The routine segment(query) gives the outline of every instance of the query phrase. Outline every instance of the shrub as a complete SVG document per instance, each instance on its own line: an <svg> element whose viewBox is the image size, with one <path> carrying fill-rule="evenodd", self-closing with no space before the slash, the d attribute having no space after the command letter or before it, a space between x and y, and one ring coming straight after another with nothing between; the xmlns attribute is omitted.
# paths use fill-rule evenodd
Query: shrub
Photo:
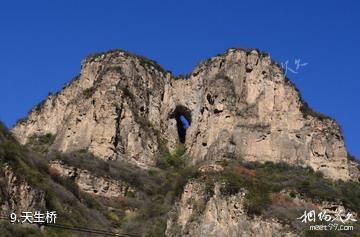
<svg viewBox="0 0 360 237"><path fill-rule="evenodd" d="M186 168L178 169L180 170L173 172L176 174L173 181L171 179L167 182L174 184L175 184L173 189L175 197L179 197L183 192L184 187L190 179L198 177L199 175L197 168L198 167L184 167Z"/></svg>
<svg viewBox="0 0 360 237"><path fill-rule="evenodd" d="M35 151L36 151L43 154L48 152L48 148L52 145L56 137L57 136L50 133L46 133L48 134L40 135L32 135L28 140L27 145Z"/></svg>
<svg viewBox="0 0 360 237"><path fill-rule="evenodd" d="M247 184L248 181L247 178L242 177L242 176L235 173L231 171L225 170L221 175L221 180L226 184L222 187L221 188L221 193L225 195L234 195L238 193L241 189L246 187L250 185Z"/></svg>
<svg viewBox="0 0 360 237"><path fill-rule="evenodd" d="M42 111L41 110L45 104L46 102L45 98L44 100L43 100L36 105L34 109L36 112Z"/></svg>
<svg viewBox="0 0 360 237"><path fill-rule="evenodd" d="M166 75L167 71L162 68L156 61L152 60L149 59L142 56L136 55L135 55L138 59L141 66L145 68L153 67L156 70L160 72L164 75Z"/></svg>
<svg viewBox="0 0 360 237"><path fill-rule="evenodd" d="M357 158L348 152L347 155L348 160L352 161L357 162L359 163L360 162L356 159Z"/></svg>
<svg viewBox="0 0 360 237"><path fill-rule="evenodd" d="M277 163L267 162L262 164L254 162L250 167L255 169L256 175L249 175L248 172L240 172L243 170L238 166L242 167L241 163L232 162L232 164L227 165L224 170L217 179L222 180L224 185L221 189L222 194L227 195L233 195L237 193L242 189L247 190L248 194L246 196L245 205L249 214L254 214L258 215L264 212L271 204L270 198L273 193L277 193L283 190L291 190L290 195L292 197L299 195L304 198L317 202L326 201L342 202L345 207L359 213L360 211L360 184L350 181L346 182L329 180L324 178L319 172L315 172L310 168L295 167L284 163ZM244 164L249 168L249 163Z"/></svg>
<svg viewBox="0 0 360 237"><path fill-rule="evenodd" d="M245 209L249 215L260 215L271 203L270 194L271 190L267 183L260 179L254 178L245 173L240 172L239 173L235 166L230 168L226 168L221 174L220 180L224 181L224 185L220 190L223 195L234 195L243 189L247 191L247 194L245 200Z"/></svg>
<svg viewBox="0 0 360 237"><path fill-rule="evenodd" d="M178 168L184 166L185 163L184 162L183 155L185 154L186 150L183 144L179 144L173 152L170 152L167 148L163 147L164 148L160 150L160 153L157 160L157 165L158 167L164 169L171 168Z"/></svg>
<svg viewBox="0 0 360 237"><path fill-rule="evenodd" d="M268 188L266 184L260 183L261 184L258 183L251 188L246 196L245 203L245 208L249 216L250 215L259 215L263 213L263 211L267 209L271 204L270 193Z"/></svg>
<svg viewBox="0 0 360 237"><path fill-rule="evenodd" d="M122 87L123 94L127 97L128 97L132 100L136 99L135 98L134 94L130 91L128 87Z"/></svg>
<svg viewBox="0 0 360 237"><path fill-rule="evenodd" d="M21 118L16 121L16 125L24 123L27 121L27 117L22 117L24 118Z"/></svg>
<svg viewBox="0 0 360 237"><path fill-rule="evenodd" d="M179 74L181 75L174 76L173 79L176 80L184 80L185 78L185 80L189 78L190 76L190 74Z"/></svg>
<svg viewBox="0 0 360 237"><path fill-rule="evenodd" d="M300 109L301 113L302 112L305 117L310 116L318 118L321 120L329 119L333 119L332 118L328 116L314 110L309 106L307 102L304 101L303 100Z"/></svg>
<svg viewBox="0 0 360 237"><path fill-rule="evenodd" d="M30 142L35 142L41 144L51 145L54 141L55 139L55 135L51 134L52 133L48 133L44 135L39 135L37 136L35 135L29 138Z"/></svg>
<svg viewBox="0 0 360 237"><path fill-rule="evenodd" d="M93 87L88 88L83 91L83 94L86 99L91 97L95 92L96 91L96 87L92 86Z"/></svg>

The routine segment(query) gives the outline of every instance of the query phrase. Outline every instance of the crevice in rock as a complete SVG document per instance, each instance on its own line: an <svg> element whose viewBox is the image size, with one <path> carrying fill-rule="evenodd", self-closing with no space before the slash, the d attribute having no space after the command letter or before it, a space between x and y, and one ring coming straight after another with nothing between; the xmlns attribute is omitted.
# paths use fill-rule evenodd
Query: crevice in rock
<svg viewBox="0 0 360 237"><path fill-rule="evenodd" d="M218 114L222 112L223 112L223 110L215 109L214 110L214 114Z"/></svg>
<svg viewBox="0 0 360 237"><path fill-rule="evenodd" d="M122 110L122 106L120 107L116 107L116 115L117 115L115 119L116 120L115 123L115 135L113 141L113 145L116 152L116 150L119 144L120 140L120 125Z"/></svg>
<svg viewBox="0 0 360 237"><path fill-rule="evenodd" d="M161 94L161 100L163 103L165 94L164 90Z"/></svg>
<svg viewBox="0 0 360 237"><path fill-rule="evenodd" d="M209 104L212 105L214 104L214 100L210 94L206 94L208 95L206 97Z"/></svg>
<svg viewBox="0 0 360 237"><path fill-rule="evenodd" d="M78 175L78 173L79 169L75 167L74 170L72 177L71 175L70 178L73 182L74 181L77 179Z"/></svg>

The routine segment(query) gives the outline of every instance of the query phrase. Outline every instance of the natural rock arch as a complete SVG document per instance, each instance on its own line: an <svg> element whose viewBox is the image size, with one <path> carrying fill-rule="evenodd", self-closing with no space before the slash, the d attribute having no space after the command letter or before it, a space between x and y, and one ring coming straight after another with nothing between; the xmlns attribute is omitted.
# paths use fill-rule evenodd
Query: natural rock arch
<svg viewBox="0 0 360 237"><path fill-rule="evenodd" d="M170 117L171 119L175 119L176 121L177 128L179 141L181 143L185 143L186 139L186 132L187 128L191 125L191 112L187 107L180 105L178 105L172 113Z"/></svg>

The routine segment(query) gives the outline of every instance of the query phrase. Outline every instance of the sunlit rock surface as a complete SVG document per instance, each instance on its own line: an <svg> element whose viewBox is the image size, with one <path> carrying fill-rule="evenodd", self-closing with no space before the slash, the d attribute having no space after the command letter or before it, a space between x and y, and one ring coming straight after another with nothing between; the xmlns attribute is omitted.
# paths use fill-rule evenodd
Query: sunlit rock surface
<svg viewBox="0 0 360 237"><path fill-rule="evenodd" d="M82 63L80 75L57 94L51 95L40 105L32 111L26 119L17 123L12 131L20 142L25 144L31 136L50 133L57 136L50 150L65 152L85 150L102 159L109 160L121 159L146 169L155 165L155 157L161 145L166 145L171 151L179 142L176 116L180 113L192 123L187 130L184 143L193 164L205 161L209 162L222 158L241 159L253 161L279 161L302 166L309 166L324 173L326 177L345 180L358 178L358 170L347 160L347 153L339 126L334 120L313 111L306 106L293 84L285 77L281 67L272 61L270 57L256 50L230 49L225 53L202 62L185 78L176 78L153 61L121 51L113 51L88 57Z"/></svg>

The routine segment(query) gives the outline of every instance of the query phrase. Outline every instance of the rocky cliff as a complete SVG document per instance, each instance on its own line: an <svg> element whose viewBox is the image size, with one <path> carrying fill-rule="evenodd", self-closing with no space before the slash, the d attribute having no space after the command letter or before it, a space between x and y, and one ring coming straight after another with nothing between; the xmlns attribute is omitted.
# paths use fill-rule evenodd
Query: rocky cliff
<svg viewBox="0 0 360 237"><path fill-rule="evenodd" d="M18 176L9 165L4 165L6 166L1 167L0 174L1 189L3 197L4 198L0 198L0 209L1 207L0 215L7 215L15 210L20 210L37 211L45 209L45 193L42 189L35 188L28 183L27 180Z"/></svg>
<svg viewBox="0 0 360 237"><path fill-rule="evenodd" d="M82 63L80 75L57 94L51 95L34 109L27 118L17 123L12 132L23 145L33 136L51 133L56 137L51 149L62 152L85 150L105 160L121 159L144 168L153 167L156 162L155 157L162 145L173 151L179 142L184 143L187 151L192 158L190 162L194 164L206 161L212 162L220 158L241 159L252 161L280 161L301 166L309 166L324 173L328 177L335 179L357 179L359 175L349 162L340 128L334 120L311 110L301 98L296 88L284 75L280 66L273 62L269 56L256 50L230 49L223 54L209 59L201 63L186 77L175 78L153 61L118 50L87 57ZM181 115L186 117L190 124L184 135L179 133L178 122Z"/></svg>
<svg viewBox="0 0 360 237"><path fill-rule="evenodd" d="M130 233L136 236L261 236L317 236L297 219L306 210L333 212L342 209L357 218L360 208L360 174L357 162L347 153L339 125L333 119L312 110L302 99L297 89L285 76L280 66L267 55L257 50L229 49L224 53L202 62L188 75L176 77L153 61L121 50L116 50L89 56L82 62L80 73L59 92L48 97L31 110L27 117L18 121L10 131L22 147L12 138L3 139L2 134L11 135L0 130L0 181L4 184L0 194L0 202L5 212L26 209L52 209L60 211L59 220L81 225L86 224L120 233ZM46 230L44 236L74 236ZM360 226L354 232L341 232L343 237L358 233ZM13 153L9 151L20 150L21 154Z"/></svg>
<svg viewBox="0 0 360 237"><path fill-rule="evenodd" d="M167 236L225 236L232 237L247 236L251 237L262 236L266 237L279 236L289 237L298 236L288 225L281 223L275 219L257 217L252 218L247 215L244 205L244 198L246 194L244 190L233 195L224 195L221 190L222 188L222 183L216 183L209 191L201 182L201 180L191 180L184 188L184 192L176 206L174 215L167 221ZM208 192L212 192L210 197Z"/></svg>

